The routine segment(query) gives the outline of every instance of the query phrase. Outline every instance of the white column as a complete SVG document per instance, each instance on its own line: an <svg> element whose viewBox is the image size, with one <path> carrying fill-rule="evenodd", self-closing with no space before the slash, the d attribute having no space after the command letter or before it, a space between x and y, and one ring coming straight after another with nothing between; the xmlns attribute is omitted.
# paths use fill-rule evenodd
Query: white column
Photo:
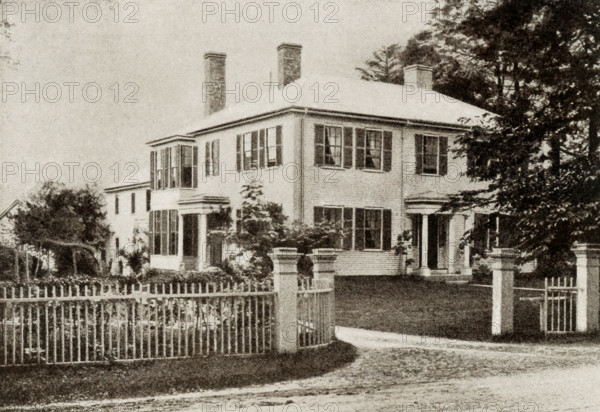
<svg viewBox="0 0 600 412"><path fill-rule="evenodd" d="M507 249L495 248L489 256L492 260L493 278L493 297L492 320L492 335L501 335L513 333L514 290L514 271L515 263L518 253L512 249Z"/></svg>
<svg viewBox="0 0 600 412"><path fill-rule="evenodd" d="M599 273L600 259L600 245L596 244L576 244L576 246L572 249L576 257L577 276L576 283L578 288L576 306L576 328L577 332L596 332L599 328L599 287L600 277Z"/></svg>
<svg viewBox="0 0 600 412"><path fill-rule="evenodd" d="M183 222L184 222L183 215L178 213L178 223L177 256L178 266L179 270L185 270L184 259L183 248L184 250L184 244L183 240L184 236L184 226Z"/></svg>
<svg viewBox="0 0 600 412"><path fill-rule="evenodd" d="M207 214L200 214L199 219L198 248L199 270L203 270L204 268L208 267L207 240Z"/></svg>
<svg viewBox="0 0 600 412"><path fill-rule="evenodd" d="M463 252L463 266L461 270L461 275L472 276L472 270L470 261L471 253L471 247L469 242L465 242ZM472 214L465 217L465 226L464 228L465 232L473 228L473 216Z"/></svg>
<svg viewBox="0 0 600 412"><path fill-rule="evenodd" d="M456 215L450 215L448 225L448 273L451 274L455 273L455 259L457 247L456 241L457 242L455 234L456 232Z"/></svg>
<svg viewBox="0 0 600 412"><path fill-rule="evenodd" d="M431 274L430 268L428 266L428 224L429 222L427 214L423 214L422 217L421 243L421 266L419 272L421 276L430 276Z"/></svg>
<svg viewBox="0 0 600 412"><path fill-rule="evenodd" d="M299 256L296 248L277 248L273 250L272 258L274 267L273 271L274 279L274 289L277 294L275 309L275 321L274 340L275 348L278 353L296 353L298 348L297 343L297 293L298 289L297 270L296 266L298 261Z"/></svg>

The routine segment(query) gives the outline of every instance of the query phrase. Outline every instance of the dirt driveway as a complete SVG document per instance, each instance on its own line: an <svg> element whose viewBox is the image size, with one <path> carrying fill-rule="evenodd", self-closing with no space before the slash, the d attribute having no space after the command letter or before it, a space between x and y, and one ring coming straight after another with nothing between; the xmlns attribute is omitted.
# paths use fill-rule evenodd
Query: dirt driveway
<svg viewBox="0 0 600 412"><path fill-rule="evenodd" d="M262 386L140 399L81 404L52 405L53 410L72 410L167 411L312 411L511 411L600 410L600 346L502 344L456 341L346 328L339 328L338 337L359 347L359 357L354 363L320 377Z"/></svg>

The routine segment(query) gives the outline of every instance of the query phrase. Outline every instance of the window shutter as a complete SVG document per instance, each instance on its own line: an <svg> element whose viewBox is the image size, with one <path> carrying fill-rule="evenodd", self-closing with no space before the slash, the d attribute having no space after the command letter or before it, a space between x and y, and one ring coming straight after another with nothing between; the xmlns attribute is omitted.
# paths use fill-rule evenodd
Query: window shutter
<svg viewBox="0 0 600 412"><path fill-rule="evenodd" d="M150 187L151 189L155 189L155 160L156 152L151 150L150 155Z"/></svg>
<svg viewBox="0 0 600 412"><path fill-rule="evenodd" d="M160 225L161 229L161 255L168 255L168 211L164 210L160 211L161 223Z"/></svg>
<svg viewBox="0 0 600 412"><path fill-rule="evenodd" d="M260 131L259 144L259 166L262 168L266 167L265 156L265 129L261 129Z"/></svg>
<svg viewBox="0 0 600 412"><path fill-rule="evenodd" d="M355 211L355 250L364 250L365 246L365 232L364 228L365 220L365 209L360 209L358 207Z"/></svg>
<svg viewBox="0 0 600 412"><path fill-rule="evenodd" d="M276 127L276 149L277 165L282 165L282 126L280 125Z"/></svg>
<svg viewBox="0 0 600 412"><path fill-rule="evenodd" d="M240 172L242 169L242 137L241 135L237 135L236 151L237 155L236 166L237 171Z"/></svg>
<svg viewBox="0 0 600 412"><path fill-rule="evenodd" d="M205 176L210 176L212 175L211 166L211 152L210 154L211 143L206 141L205 146Z"/></svg>
<svg viewBox="0 0 600 412"><path fill-rule="evenodd" d="M343 213L343 217L344 221L343 225L344 229L343 248L345 250L352 250L352 241L353 235L352 231L353 227L353 208L344 208Z"/></svg>
<svg viewBox="0 0 600 412"><path fill-rule="evenodd" d="M151 190L146 190L146 211L150 211L151 209Z"/></svg>
<svg viewBox="0 0 600 412"><path fill-rule="evenodd" d="M182 186L182 146L178 144L175 148L176 152L176 160L177 174L178 172L176 184L177 188Z"/></svg>
<svg viewBox="0 0 600 412"><path fill-rule="evenodd" d="M163 166L162 177L163 182L162 187L164 189L169 187L169 182L167 169L168 171L167 164L167 153L166 149L161 149L162 165Z"/></svg>
<svg viewBox="0 0 600 412"><path fill-rule="evenodd" d="M384 131L383 136L383 170L387 172L391 171L392 165L392 143L393 135L391 131Z"/></svg>
<svg viewBox="0 0 600 412"><path fill-rule="evenodd" d="M392 238L391 233L392 235L392 211L388 209L383 211L383 239L382 250L391 250Z"/></svg>
<svg viewBox="0 0 600 412"><path fill-rule="evenodd" d="M315 142L314 150L315 152L315 165L324 165L324 126L322 125L315 124L314 136Z"/></svg>
<svg viewBox="0 0 600 412"><path fill-rule="evenodd" d="M422 174L423 172L423 135L419 134L415 134L415 155L416 169L415 173L418 174Z"/></svg>
<svg viewBox="0 0 600 412"><path fill-rule="evenodd" d="M149 214L149 232L150 238L148 243L149 247L149 253L150 255L154 254L154 213L156 212L151 211Z"/></svg>
<svg viewBox="0 0 600 412"><path fill-rule="evenodd" d="M166 171L164 175L165 177L165 183L166 183L165 187L171 188L174 187L172 184L170 177L171 167L171 148L166 148L165 151L165 160L166 158L165 169Z"/></svg>
<svg viewBox="0 0 600 412"><path fill-rule="evenodd" d="M251 168L257 168L258 166L258 131L253 131L251 135L251 153L252 159L251 164Z"/></svg>
<svg viewBox="0 0 600 412"><path fill-rule="evenodd" d="M313 220L315 224L321 223L323 221L324 217L324 208L320 207L314 207L314 213Z"/></svg>
<svg viewBox="0 0 600 412"><path fill-rule="evenodd" d="M192 187L197 189L198 185L198 156L199 158L198 151L198 147L193 145L192 171Z"/></svg>
<svg viewBox="0 0 600 412"><path fill-rule="evenodd" d="M439 175L447 175L448 169L448 138L445 136L441 136L439 139Z"/></svg>
<svg viewBox="0 0 600 412"><path fill-rule="evenodd" d="M361 169L365 168L365 129L355 128L356 136L356 159L355 164L356 168ZM363 234L363 244L364 242L364 232Z"/></svg>
<svg viewBox="0 0 600 412"><path fill-rule="evenodd" d="M131 213L134 214L135 212L136 207L135 200L135 193L131 193Z"/></svg>
<svg viewBox="0 0 600 412"><path fill-rule="evenodd" d="M213 171L213 175L216 176L220 174L220 140L214 140L212 143L212 155Z"/></svg>
<svg viewBox="0 0 600 412"><path fill-rule="evenodd" d="M343 164L344 168L352 168L353 162L353 145L354 141L353 132L353 128L349 127L345 127L343 130L344 140L344 155L343 153L344 159Z"/></svg>

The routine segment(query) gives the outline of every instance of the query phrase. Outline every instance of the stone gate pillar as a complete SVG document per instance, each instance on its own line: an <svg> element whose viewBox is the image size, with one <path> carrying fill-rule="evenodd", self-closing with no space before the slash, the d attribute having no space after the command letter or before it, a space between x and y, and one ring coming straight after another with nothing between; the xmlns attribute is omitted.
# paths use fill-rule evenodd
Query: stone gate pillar
<svg viewBox="0 0 600 412"><path fill-rule="evenodd" d="M501 335L513 333L514 289L514 272L515 264L518 254L515 250L506 248L495 248L489 256L492 260L493 280L493 297L492 320L492 335Z"/></svg>
<svg viewBox="0 0 600 412"><path fill-rule="evenodd" d="M275 316L274 343L275 348L278 353L297 353L297 299L298 287L297 264L299 257L296 248L275 248L272 255L274 282L274 289L277 295L276 300L274 318Z"/></svg>
<svg viewBox="0 0 600 412"><path fill-rule="evenodd" d="M600 244L575 244L573 251L576 257L577 278L576 283L578 289L577 293L576 308L576 328L577 332L595 332L599 330L599 286L600 278L599 274L600 258Z"/></svg>

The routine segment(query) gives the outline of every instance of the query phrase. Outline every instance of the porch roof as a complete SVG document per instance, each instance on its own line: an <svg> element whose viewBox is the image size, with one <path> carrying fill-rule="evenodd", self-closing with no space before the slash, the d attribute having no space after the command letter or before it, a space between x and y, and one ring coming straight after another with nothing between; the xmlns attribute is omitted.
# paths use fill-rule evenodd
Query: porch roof
<svg viewBox="0 0 600 412"><path fill-rule="evenodd" d="M419 193L407 196L405 200L407 204L422 203L428 203L441 204L445 203L449 201L449 196L446 194L433 191L427 191L425 192Z"/></svg>
<svg viewBox="0 0 600 412"><path fill-rule="evenodd" d="M221 205L230 203L230 198L226 196L210 195L204 194L200 194L181 200L177 203L180 205L185 205L208 204L217 204Z"/></svg>

